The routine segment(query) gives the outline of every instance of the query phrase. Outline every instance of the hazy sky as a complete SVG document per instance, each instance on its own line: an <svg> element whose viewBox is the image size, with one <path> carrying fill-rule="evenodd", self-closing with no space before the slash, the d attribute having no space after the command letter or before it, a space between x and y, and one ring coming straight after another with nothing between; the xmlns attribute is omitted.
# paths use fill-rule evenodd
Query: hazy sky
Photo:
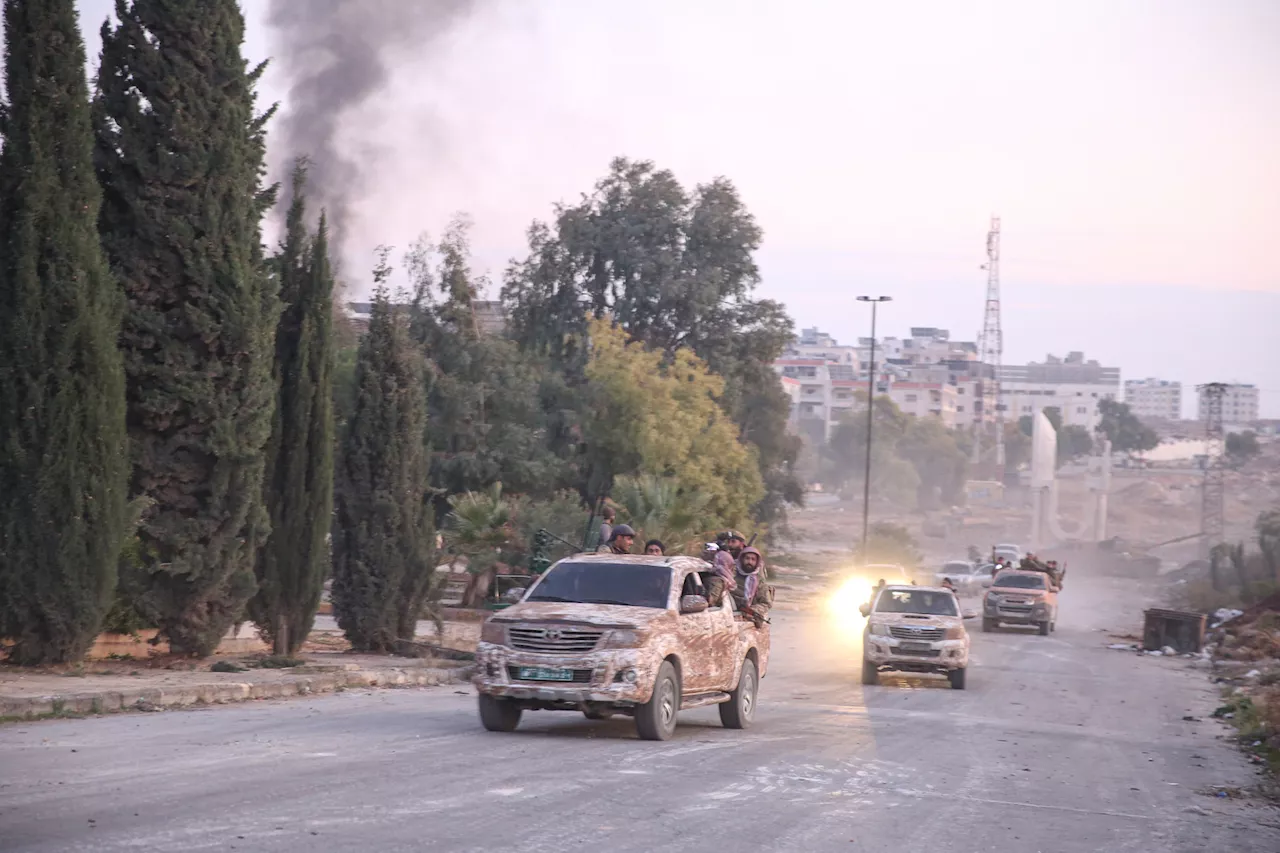
<svg viewBox="0 0 1280 853"><path fill-rule="evenodd" d="M438 234L454 210L472 214L477 261L498 281L507 258L522 253L527 224L589 189L615 155L652 159L691 184L722 174L734 181L765 231L762 294L786 302L799 327L817 325L845 340L866 332L869 319L852 298L862 292L895 296L881 316L884 333L903 335L911 325L943 326L970 340L982 322L985 234L991 212L1003 217L1003 313L1007 364L1080 349L1132 377L1252 382L1262 387L1264 415L1280 418L1280 252L1280 1L1078 0L1071 2L745 2L741 0L651 0L645 4L575 0L479 0L446 40L400 57L388 90L353 117L344 138L350 150L376 152L376 166L345 242L345 270L359 294L377 242L402 247L423 230ZM267 0L245 0L250 58L270 56L274 34L265 24ZM80 0L91 57L111 0ZM285 100L280 79L267 71L262 101Z"/></svg>

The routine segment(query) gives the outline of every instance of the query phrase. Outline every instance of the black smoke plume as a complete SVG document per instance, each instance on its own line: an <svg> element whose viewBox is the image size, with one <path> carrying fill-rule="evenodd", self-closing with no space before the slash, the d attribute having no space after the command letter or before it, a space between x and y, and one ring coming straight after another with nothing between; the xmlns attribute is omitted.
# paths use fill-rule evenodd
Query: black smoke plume
<svg viewBox="0 0 1280 853"><path fill-rule="evenodd" d="M314 210L324 207L339 245L346 245L354 207L373 186L370 172L382 165L376 147L371 149L362 139L359 152L343 149L341 136L359 111L385 91L397 64L427 56L456 26L473 12L481 0L269 0L268 24L273 33L272 64L288 86L282 118L273 130L274 161L283 173L298 155L309 158L308 189ZM393 112L396 105L387 103L385 113Z"/></svg>

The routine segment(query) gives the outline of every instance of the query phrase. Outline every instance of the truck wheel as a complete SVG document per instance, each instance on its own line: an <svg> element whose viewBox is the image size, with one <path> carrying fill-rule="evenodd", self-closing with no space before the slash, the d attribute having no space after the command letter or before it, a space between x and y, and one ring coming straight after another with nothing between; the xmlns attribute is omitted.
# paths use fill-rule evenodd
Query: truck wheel
<svg viewBox="0 0 1280 853"><path fill-rule="evenodd" d="M522 709L514 701L485 694L479 694L479 712L482 723L486 730L494 732L512 732L518 727L522 714Z"/></svg>
<svg viewBox="0 0 1280 853"><path fill-rule="evenodd" d="M984 617L982 621L982 632L993 632L997 626L996 620Z"/></svg>
<svg viewBox="0 0 1280 853"><path fill-rule="evenodd" d="M1051 628L1051 623L1048 621L1044 621L1039 624L1039 634L1042 636L1048 636L1050 632Z"/></svg>
<svg viewBox="0 0 1280 853"><path fill-rule="evenodd" d="M676 720L681 701L679 684L673 665L668 661L664 661L659 670L650 700L636 708L635 719L638 733L641 738L647 740L668 740L676 728Z"/></svg>
<svg viewBox="0 0 1280 853"><path fill-rule="evenodd" d="M737 687L731 692L729 701L718 705L722 725L726 728L739 730L748 728L753 720L758 680L756 664L750 657L744 660Z"/></svg>
<svg viewBox="0 0 1280 853"><path fill-rule="evenodd" d="M966 669L962 668L949 671L947 675L952 689L961 690L965 689Z"/></svg>
<svg viewBox="0 0 1280 853"><path fill-rule="evenodd" d="M865 658L862 665L862 676L861 680L863 685L876 685L879 683L878 666Z"/></svg>

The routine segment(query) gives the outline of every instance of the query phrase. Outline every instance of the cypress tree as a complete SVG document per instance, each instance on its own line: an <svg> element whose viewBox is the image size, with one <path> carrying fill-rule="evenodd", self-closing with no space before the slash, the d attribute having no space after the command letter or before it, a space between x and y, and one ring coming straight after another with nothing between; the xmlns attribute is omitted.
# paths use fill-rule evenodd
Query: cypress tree
<svg viewBox="0 0 1280 853"><path fill-rule="evenodd" d="M5 84L9 103L0 113L0 312L0 635L16 639L9 660L23 664L60 662L80 658L94 640L115 588L117 560L126 528L127 453L124 414L124 380L117 340L122 302L106 265L95 224L102 197L93 174L93 144L83 44L73 0L4 0Z"/></svg>
<svg viewBox="0 0 1280 853"><path fill-rule="evenodd" d="M300 161L295 170L285 239L274 264L283 310L277 326L274 373L277 389L275 416L267 457L266 500L272 529L257 563L258 591L248 610L262 634L271 640L277 655L296 653L311 629L330 564L328 537L332 518L334 429L332 386L334 355L332 308L333 279L328 257L326 221L322 213L315 240L309 239L306 231L305 164Z"/></svg>
<svg viewBox="0 0 1280 853"><path fill-rule="evenodd" d="M254 563L269 527L261 490L275 395L271 373L278 304L263 262L259 223L275 189L262 189L265 115L254 116L254 86L263 66L249 71L241 53L245 25L236 0L117 0L118 25L105 24L95 110L99 178L105 192L100 227L106 253L121 281L128 304L121 337L127 380L127 416L132 452L132 494L151 499L138 533L144 567L136 579L138 608L154 620L176 654L210 654L256 590Z"/></svg>
<svg viewBox="0 0 1280 853"><path fill-rule="evenodd" d="M427 497L426 409L422 358L409 337L405 315L393 308L383 283L389 271L383 260L378 269L376 290L367 333L361 341L356 368L356 400L343 443L337 483L332 597L337 620L354 648L367 651L391 651L400 636L409 639L430 580L433 531Z"/></svg>

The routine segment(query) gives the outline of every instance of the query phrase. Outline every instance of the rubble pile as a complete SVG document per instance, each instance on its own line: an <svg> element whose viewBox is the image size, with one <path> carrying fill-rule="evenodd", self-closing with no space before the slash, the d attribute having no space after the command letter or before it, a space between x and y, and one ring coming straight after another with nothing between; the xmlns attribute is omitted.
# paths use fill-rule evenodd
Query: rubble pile
<svg viewBox="0 0 1280 853"><path fill-rule="evenodd" d="M1217 680L1230 685L1226 703L1214 715L1231 720L1239 728L1241 742L1257 761L1269 763L1275 769L1280 768L1280 592L1242 611L1224 610L1214 614L1217 627L1212 630L1213 650L1217 670L1224 675Z"/></svg>
<svg viewBox="0 0 1280 853"><path fill-rule="evenodd" d="M1280 665L1280 593L1276 593L1242 611L1234 610L1219 610L1214 614L1212 639L1216 645L1215 657L1222 660L1260 662L1272 661Z"/></svg>

